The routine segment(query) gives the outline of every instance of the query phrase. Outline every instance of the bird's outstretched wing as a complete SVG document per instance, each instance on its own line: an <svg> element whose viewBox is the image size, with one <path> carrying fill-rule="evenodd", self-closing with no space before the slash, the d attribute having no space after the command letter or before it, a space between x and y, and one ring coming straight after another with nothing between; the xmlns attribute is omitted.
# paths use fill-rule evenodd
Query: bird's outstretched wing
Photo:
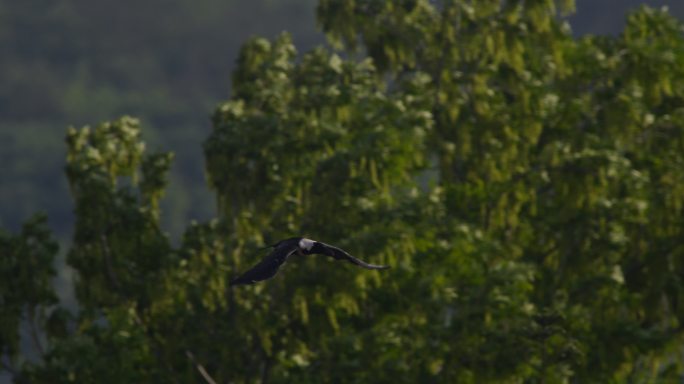
<svg viewBox="0 0 684 384"><path fill-rule="evenodd" d="M306 254L320 254L332 257L338 260L344 260L363 268L375 270L387 269L391 266L382 265L378 265L367 263L349 254L345 251L337 247L327 244L321 242L315 241L310 250L303 252Z"/></svg>
<svg viewBox="0 0 684 384"><path fill-rule="evenodd" d="M297 244L290 244L276 245L274 250L257 264L253 267L231 281L229 285L251 284L274 277L282 264L286 261L289 256L297 250Z"/></svg>

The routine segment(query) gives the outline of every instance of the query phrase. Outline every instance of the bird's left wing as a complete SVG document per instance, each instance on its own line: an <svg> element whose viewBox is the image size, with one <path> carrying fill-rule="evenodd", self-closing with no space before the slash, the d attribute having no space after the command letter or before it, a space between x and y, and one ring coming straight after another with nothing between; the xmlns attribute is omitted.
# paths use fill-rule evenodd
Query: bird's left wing
<svg viewBox="0 0 684 384"><path fill-rule="evenodd" d="M315 241L311 249L305 252L305 253L326 255L334 258L337 260L344 260L363 268L375 270L387 269L391 266L382 265L378 265L367 263L351 255L345 251L337 247L327 244L321 242Z"/></svg>
<svg viewBox="0 0 684 384"><path fill-rule="evenodd" d="M291 246L281 245L276 247L272 252L253 267L231 281L229 285L251 284L268 279L276 275L280 266L282 266L290 255L295 252L297 248L296 243Z"/></svg>

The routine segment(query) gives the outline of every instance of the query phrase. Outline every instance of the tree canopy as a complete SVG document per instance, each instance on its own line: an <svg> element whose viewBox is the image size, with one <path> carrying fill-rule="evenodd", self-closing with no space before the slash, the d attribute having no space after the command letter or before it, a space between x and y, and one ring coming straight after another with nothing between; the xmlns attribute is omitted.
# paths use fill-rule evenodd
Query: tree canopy
<svg viewBox="0 0 684 384"><path fill-rule="evenodd" d="M665 11L644 7L630 15L620 36L574 38L557 14L573 10L573 0L365 1L320 0L316 16L334 49L317 48L299 55L287 33L273 40L254 38L243 45L233 77L233 97L218 106L212 117L213 129L203 146L208 184L215 195L219 212L213 221L189 224L178 247L160 230L161 202L173 154L145 152L139 120L129 117L67 132L67 175L77 218L67 261L76 271L77 313L60 308L49 285L56 246L41 216L29 220L20 234L0 234L0 268L7 281L0 282L0 351L4 367L18 383L108 382L442 382L475 383L653 382L682 379L684 302L684 26ZM258 248L298 233L337 244L367 261L394 266L390 271L364 271L322 258L293 258L274 279L250 287L230 287L227 281L265 255ZM38 362L24 359L18 346L20 320L28 319L42 355Z"/></svg>

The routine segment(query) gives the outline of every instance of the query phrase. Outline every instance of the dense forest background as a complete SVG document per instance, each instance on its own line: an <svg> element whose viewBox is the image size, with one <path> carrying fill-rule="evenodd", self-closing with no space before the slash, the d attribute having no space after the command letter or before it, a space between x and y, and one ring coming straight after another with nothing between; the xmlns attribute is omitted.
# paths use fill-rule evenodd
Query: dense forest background
<svg viewBox="0 0 684 384"><path fill-rule="evenodd" d="M98 5L87 1L0 1L0 157L3 165L0 216L3 283L0 340L3 377L25 382L203 382L211 374L221 382L382 382L386 381L493 382L643 382L680 379L684 299L682 250L682 79L682 2L600 1L566 1L483 1L471 6L462 1L357 2L356 8L339 1L149 1ZM226 280L259 258L257 247L295 232L336 240L358 255L395 265L392 274L361 273L323 262L299 263L277 281L237 292L226 287ZM636 7L643 3L670 6L669 13ZM78 274L65 273L67 262Z"/></svg>

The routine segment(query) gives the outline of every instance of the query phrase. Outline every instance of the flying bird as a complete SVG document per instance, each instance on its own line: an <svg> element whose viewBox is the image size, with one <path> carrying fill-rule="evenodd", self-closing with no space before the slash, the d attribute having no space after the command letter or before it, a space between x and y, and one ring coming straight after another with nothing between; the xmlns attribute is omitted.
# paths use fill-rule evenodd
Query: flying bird
<svg viewBox="0 0 684 384"><path fill-rule="evenodd" d="M231 281L229 285L251 284L271 278L276 274L281 266L285 263L289 256L294 254L302 256L306 255L317 254L325 255L333 258L337 260L343 260L351 263L363 268L375 270L388 269L390 266L370 264L352 256L340 248L317 241L301 237L295 237L283 240L267 248L273 248L272 252L253 267Z"/></svg>

